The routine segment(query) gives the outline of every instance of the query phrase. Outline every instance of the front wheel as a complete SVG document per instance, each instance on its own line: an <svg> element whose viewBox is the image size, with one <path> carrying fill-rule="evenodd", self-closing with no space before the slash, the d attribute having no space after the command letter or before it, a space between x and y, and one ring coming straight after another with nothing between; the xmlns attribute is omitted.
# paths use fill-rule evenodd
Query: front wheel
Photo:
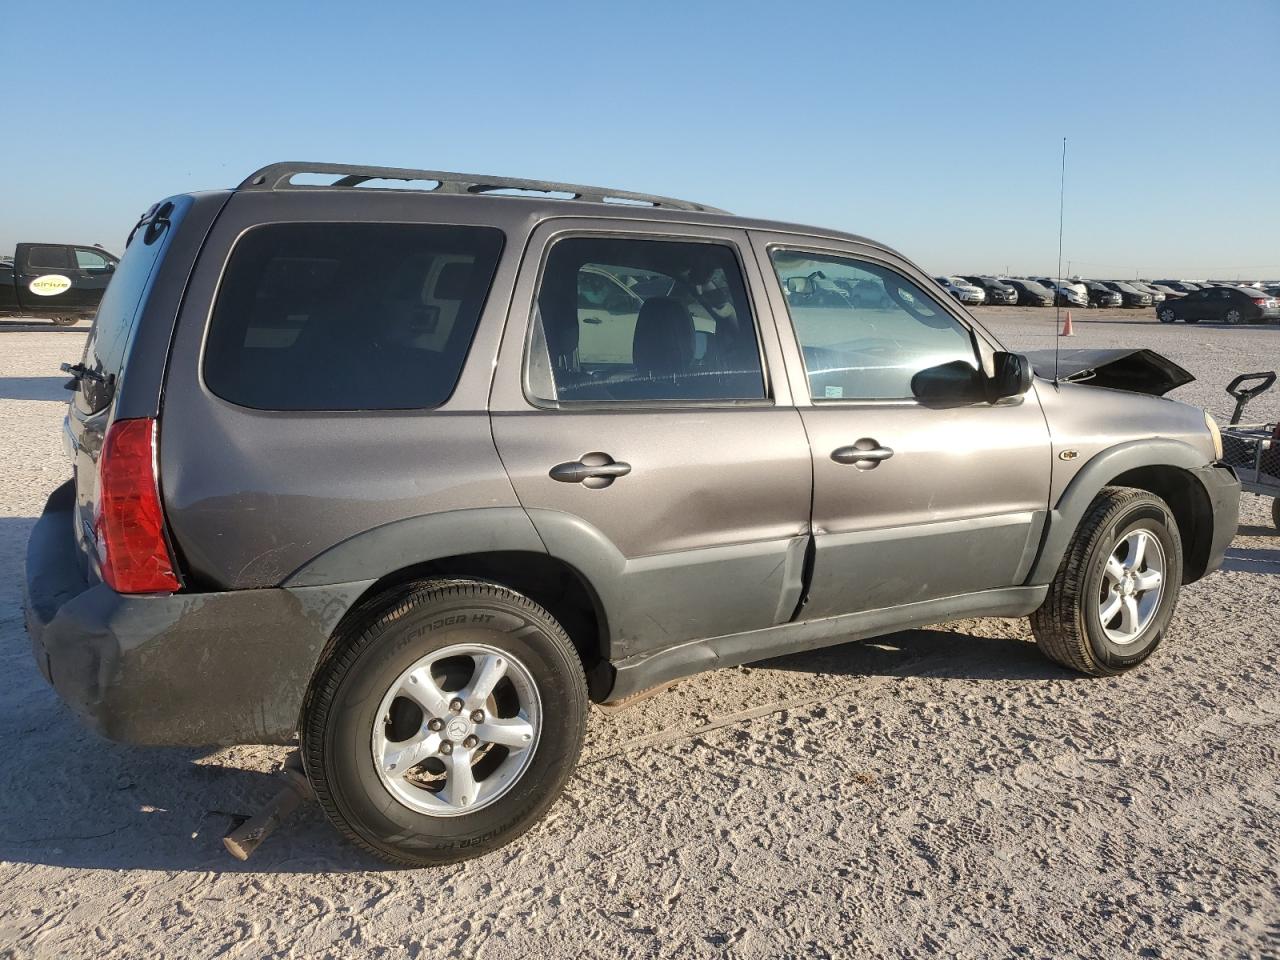
<svg viewBox="0 0 1280 960"><path fill-rule="evenodd" d="M585 730L588 701L582 665L570 639L552 616L530 599L499 585L476 580L418 584L374 607L339 632L333 652L318 671L304 708L302 750L307 775L328 818L352 841L385 860L401 866L438 865L474 857L508 843L533 825L556 799L576 765Z"/></svg>
<svg viewBox="0 0 1280 960"><path fill-rule="evenodd" d="M1174 323L1176 320L1176 315L1172 309L1167 308L1158 312L1158 318L1161 323Z"/></svg>
<svg viewBox="0 0 1280 960"><path fill-rule="evenodd" d="M1164 500L1143 490L1111 486L1102 490L1082 519L1042 606L1030 618L1037 645L1050 659L1085 674L1097 676L1115 675L1144 661L1158 647L1172 616L1182 578L1183 555L1176 521Z"/></svg>

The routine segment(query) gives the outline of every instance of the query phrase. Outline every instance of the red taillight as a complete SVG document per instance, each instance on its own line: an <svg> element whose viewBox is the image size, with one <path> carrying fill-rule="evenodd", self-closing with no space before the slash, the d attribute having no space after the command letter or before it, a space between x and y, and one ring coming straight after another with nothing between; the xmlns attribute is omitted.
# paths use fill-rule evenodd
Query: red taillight
<svg viewBox="0 0 1280 960"><path fill-rule="evenodd" d="M173 592L180 587L166 541L155 467L155 419L118 419L108 428L98 463L98 494L94 533L103 582L119 593Z"/></svg>
<svg viewBox="0 0 1280 960"><path fill-rule="evenodd" d="M1264 307L1268 305L1268 300L1259 298L1254 298L1252 301L1255 305L1260 307Z"/></svg>

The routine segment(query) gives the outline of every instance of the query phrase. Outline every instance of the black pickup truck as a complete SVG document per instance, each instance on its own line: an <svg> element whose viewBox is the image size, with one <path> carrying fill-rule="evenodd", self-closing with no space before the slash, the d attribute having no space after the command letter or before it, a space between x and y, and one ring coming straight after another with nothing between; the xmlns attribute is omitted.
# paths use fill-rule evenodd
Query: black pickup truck
<svg viewBox="0 0 1280 960"><path fill-rule="evenodd" d="M99 246L40 243L18 243L13 259L0 258L0 317L39 317L52 319L55 324L70 325L82 318L93 316L120 259Z"/></svg>

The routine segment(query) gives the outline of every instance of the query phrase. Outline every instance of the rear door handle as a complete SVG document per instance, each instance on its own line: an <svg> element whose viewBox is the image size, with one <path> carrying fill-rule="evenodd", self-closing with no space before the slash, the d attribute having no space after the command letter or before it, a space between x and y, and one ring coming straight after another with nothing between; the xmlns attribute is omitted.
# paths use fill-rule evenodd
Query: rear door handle
<svg viewBox="0 0 1280 960"><path fill-rule="evenodd" d="M831 459L837 463L854 465L857 469L866 470L875 468L879 463L892 457L895 453L892 449L880 445L878 441L870 438L862 438L852 445L838 448L831 453Z"/></svg>
<svg viewBox="0 0 1280 960"><path fill-rule="evenodd" d="M549 476L556 481L567 483L580 483L591 489L600 489L610 486L616 478L628 475L631 471L631 465L625 462L616 461L608 454L601 452L592 452L583 455L579 460L557 464L549 472Z"/></svg>

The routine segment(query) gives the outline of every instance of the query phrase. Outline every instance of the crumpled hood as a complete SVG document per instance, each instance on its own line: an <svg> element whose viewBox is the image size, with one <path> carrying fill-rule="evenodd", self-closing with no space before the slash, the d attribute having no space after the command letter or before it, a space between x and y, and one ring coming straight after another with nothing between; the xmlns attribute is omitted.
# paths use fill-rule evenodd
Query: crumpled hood
<svg viewBox="0 0 1280 960"><path fill-rule="evenodd" d="M1194 381L1195 377L1182 367L1160 354L1148 349L1064 349L1059 352L1057 368L1059 379L1095 386L1161 396L1178 387ZM1054 350L1027 351L1036 375L1048 379L1054 378Z"/></svg>

